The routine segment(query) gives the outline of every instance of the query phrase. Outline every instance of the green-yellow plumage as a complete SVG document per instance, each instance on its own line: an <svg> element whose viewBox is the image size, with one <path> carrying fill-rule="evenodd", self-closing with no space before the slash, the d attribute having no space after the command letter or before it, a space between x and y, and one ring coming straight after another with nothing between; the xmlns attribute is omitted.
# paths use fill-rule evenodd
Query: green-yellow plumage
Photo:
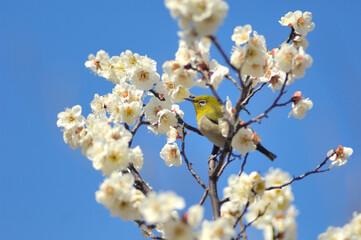
<svg viewBox="0 0 361 240"><path fill-rule="evenodd" d="M223 148L226 140L222 134L221 129L218 123L219 119L223 119L224 115L222 107L215 97L207 95L201 95L191 100L193 103L195 108L197 124L201 133L209 140L218 147ZM263 147L259 142L256 149L262 153L271 160L275 160L276 156Z"/></svg>

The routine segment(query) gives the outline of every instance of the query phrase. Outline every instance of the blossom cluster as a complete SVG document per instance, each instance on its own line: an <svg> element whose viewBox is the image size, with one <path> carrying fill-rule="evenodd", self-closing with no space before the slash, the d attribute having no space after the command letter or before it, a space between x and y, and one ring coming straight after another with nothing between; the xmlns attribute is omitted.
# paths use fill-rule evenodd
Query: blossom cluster
<svg viewBox="0 0 361 240"><path fill-rule="evenodd" d="M227 14L228 9L228 5L225 1L221 0L165 0L165 5L170 11L173 18L179 18L178 22L179 26L183 31L179 33L182 38L188 42L190 42L198 38L214 34L218 27L223 21Z"/></svg>
<svg viewBox="0 0 361 240"><path fill-rule="evenodd" d="M231 58L231 64L239 70L244 75L251 76L254 83L256 86L260 82L268 82L272 90L281 89L285 82L288 85L294 82L295 79L304 77L305 73L305 69L311 67L313 60L311 56L305 53L308 44L301 44L297 39L300 35L293 36L291 44L287 42L283 43L280 47L271 51L267 50L266 42L264 36L260 35L254 30L252 34L252 29L251 25L247 25L243 26L237 26L234 31L232 38L236 45L233 48ZM311 32L313 29L309 29Z"/></svg>
<svg viewBox="0 0 361 240"><path fill-rule="evenodd" d="M101 171L106 177L96 193L96 200L108 209L111 215L136 222L141 228L145 237L159 238L153 234L155 230L165 239L179 240L190 239L209 240L226 240L234 238L237 221L245 219L264 232L265 239L295 239L297 210L292 203L294 197L290 185L281 186L291 181L290 175L279 169L271 169L263 178L257 171L249 174L231 175L228 179L228 186L222 191L225 199L220 209L221 216L212 221L203 220L204 210L201 204L192 206L185 211L185 200L173 192L156 192L138 176L144 161L141 147L132 147L133 137L141 125L146 125L150 133L167 135L167 142L160 152L160 156L167 166L182 166L183 147L181 151L176 141L182 138L182 148L184 143L184 125L181 124L184 113L177 104L192 96L191 91L193 87L211 88L215 92L226 77L232 80L229 68L220 64L210 56L211 39L227 13L228 5L222 0L164 0L173 18L177 18L181 29L179 47L173 60L166 61L162 66L163 74L157 73L157 62L149 57L127 50L119 55L110 57L108 53L102 50L88 56L85 66L96 74L115 84L111 92L102 96L95 94L90 106L93 112L86 117L82 116L82 107L77 105L58 114L57 126L62 128L64 141L73 149L81 148L82 153L91 161L94 168ZM311 13L298 11L286 14L280 21L281 25L292 27L289 39L277 48L269 51L264 37L251 29L251 25L237 26L231 38L235 43L228 64L236 73L243 88L250 82L253 89L261 83L268 83L273 92L281 89L280 98L286 85L293 83L296 79L304 77L306 69L312 65L312 57L304 52L309 45L305 37L314 27ZM230 146L242 155L255 151L261 140L258 134L236 116L231 119L218 119L220 130L223 137L227 137L230 124L235 125L235 133ZM292 103L292 109L289 115L299 119L305 118L306 111L313 107L312 101L303 97L298 90L287 103ZM332 167L344 165L352 152L351 148L339 146L336 150L331 150L328 155ZM222 112L229 116L233 116L234 110L228 96ZM139 182L147 186L147 190L140 188ZM240 91L245 91L238 84L233 81ZM335 230L329 230L324 234L329 235ZM178 211L184 211L181 216Z"/></svg>
<svg viewBox="0 0 361 240"><path fill-rule="evenodd" d="M222 216L227 217L231 216L232 217L236 217L242 210L246 205L251 203L257 199L262 198L265 188L265 182L258 172L253 172L248 175L246 173L242 173L240 176L232 175L228 178L228 186L223 190L223 194L225 198L229 198L229 201L222 205L221 212L222 212Z"/></svg>
<svg viewBox="0 0 361 240"><path fill-rule="evenodd" d="M134 164L135 168L139 170L142 168L143 162L143 155L139 146L133 148L129 148L129 143L132 138L132 134L122 125L118 123L111 125L109 120L105 114L95 115L90 113L86 120L81 114L81 107L77 105L71 109L67 108L65 111L58 114L58 126L63 128L64 141L69 144L74 149L82 146L82 153L90 160L91 160L95 169L100 170L105 174L109 175L114 171L121 170L125 170L129 164Z"/></svg>
<svg viewBox="0 0 361 240"><path fill-rule="evenodd" d="M361 213L353 212L353 217L350 222L346 224L342 227L335 227L331 226L327 228L326 232L323 233L318 236L318 240L325 240L334 239L347 240L345 239L352 240L356 240L361 239Z"/></svg>
<svg viewBox="0 0 361 240"><path fill-rule="evenodd" d="M295 239L296 233L296 224L295 219L297 212L295 206L291 204L294 198L290 185L279 189L267 190L267 188L281 185L290 181L289 174L279 169L272 169L272 167L263 179L258 172L253 172L248 175L243 173L239 176L232 175L228 180L229 186L224 189L224 197L229 198L229 201L223 204L221 210L221 216L234 224L235 220L239 218L244 208L248 208L245 217L248 222L253 222L253 226L264 231L264 236L266 240L270 239L274 239L274 236L287 236L281 239Z"/></svg>
<svg viewBox="0 0 361 240"><path fill-rule="evenodd" d="M264 212L253 225L257 228L263 230L265 240L274 239L274 236L283 236L283 239L296 239L297 234L296 229L297 225L295 219L298 213L294 205L291 204L294 198L290 184L280 189L266 190L261 198L256 201L252 202L246 215L247 222L249 222L255 219L262 212ZM265 189L275 186L279 186L290 181L290 175L280 169L271 169L266 174L264 178L265 180Z"/></svg>

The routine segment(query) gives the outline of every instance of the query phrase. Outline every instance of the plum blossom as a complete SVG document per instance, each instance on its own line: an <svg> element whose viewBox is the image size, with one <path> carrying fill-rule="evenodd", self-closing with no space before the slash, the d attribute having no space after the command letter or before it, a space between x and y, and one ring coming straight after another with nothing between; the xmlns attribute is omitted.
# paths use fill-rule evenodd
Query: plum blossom
<svg viewBox="0 0 361 240"><path fill-rule="evenodd" d="M306 99L301 96L302 93L298 91L297 93L296 91L292 98L293 100L292 109L289 114L288 117L294 116L294 117L298 119L302 119L305 117L306 111L310 110L313 106L313 102L308 98Z"/></svg>
<svg viewBox="0 0 361 240"><path fill-rule="evenodd" d="M340 144L336 150L330 150L327 154L328 157L331 162L330 167L338 166L338 167L343 165L347 163L348 158L352 155L353 151L353 149L348 147L343 147Z"/></svg>

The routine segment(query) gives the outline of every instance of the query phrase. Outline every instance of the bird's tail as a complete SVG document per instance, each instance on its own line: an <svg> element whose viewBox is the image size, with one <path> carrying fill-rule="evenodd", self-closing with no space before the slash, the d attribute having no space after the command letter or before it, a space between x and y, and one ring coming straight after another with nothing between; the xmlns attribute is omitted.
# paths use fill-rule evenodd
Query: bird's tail
<svg viewBox="0 0 361 240"><path fill-rule="evenodd" d="M260 144L257 144L257 148L256 149L263 154L269 159L272 161L277 157L277 156L265 148Z"/></svg>

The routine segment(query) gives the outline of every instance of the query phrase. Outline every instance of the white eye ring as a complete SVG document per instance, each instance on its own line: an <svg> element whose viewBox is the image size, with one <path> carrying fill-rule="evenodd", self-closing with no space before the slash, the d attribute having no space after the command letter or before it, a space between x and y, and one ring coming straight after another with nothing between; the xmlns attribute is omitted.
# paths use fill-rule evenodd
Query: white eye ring
<svg viewBox="0 0 361 240"><path fill-rule="evenodd" d="M203 107L206 105L207 101L205 100L201 100L200 102L199 100L199 104L202 108Z"/></svg>

